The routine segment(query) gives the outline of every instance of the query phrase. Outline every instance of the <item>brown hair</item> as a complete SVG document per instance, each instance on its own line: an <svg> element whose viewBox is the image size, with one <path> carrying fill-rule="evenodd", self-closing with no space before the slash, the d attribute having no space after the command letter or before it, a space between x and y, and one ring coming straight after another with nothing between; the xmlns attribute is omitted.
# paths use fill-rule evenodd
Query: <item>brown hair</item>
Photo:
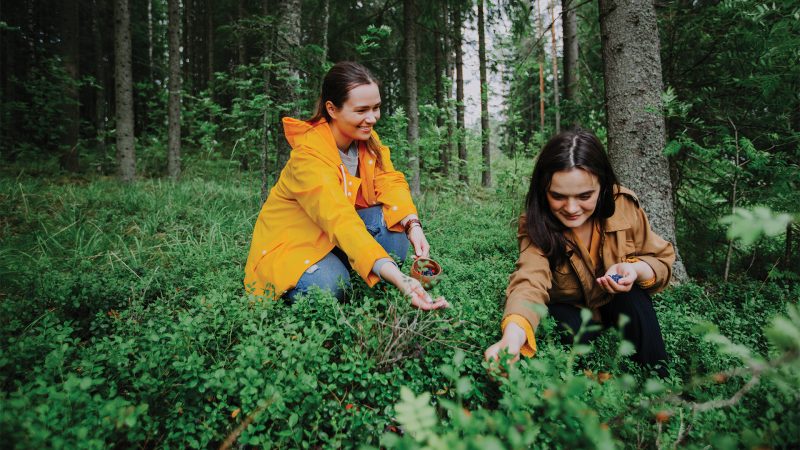
<svg viewBox="0 0 800 450"><path fill-rule="evenodd" d="M551 138L541 151L535 164L526 201L526 230L531 240L548 258L551 268L557 268L568 261L567 249L574 248L574 243L567 241L562 233L567 229L551 212L547 199L547 193L554 173L579 168L597 177L600 185L600 191L593 217L602 222L615 213L614 188L618 183L617 178L609 161L602 144L596 136L589 131L575 130L563 132Z"/></svg>
<svg viewBox="0 0 800 450"><path fill-rule="evenodd" d="M367 68L357 62L344 61L335 64L324 77L314 116L306 121L313 124L324 118L330 123L331 119L325 105L329 101L339 109L349 98L349 92L354 88L361 85L374 84L380 86L379 82ZM383 167L379 144L376 138L371 135L366 144L369 153L376 158L378 166Z"/></svg>

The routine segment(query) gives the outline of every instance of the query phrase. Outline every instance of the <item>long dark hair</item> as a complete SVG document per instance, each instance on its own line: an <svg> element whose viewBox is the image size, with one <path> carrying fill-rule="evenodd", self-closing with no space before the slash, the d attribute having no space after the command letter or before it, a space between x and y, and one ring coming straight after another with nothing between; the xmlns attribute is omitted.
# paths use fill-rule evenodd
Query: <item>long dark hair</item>
<svg viewBox="0 0 800 450"><path fill-rule="evenodd" d="M332 119L327 110L326 104L329 100L336 108L341 108L348 98L351 90L358 86L372 84L381 85L375 77L366 67L356 62L344 61L335 64L324 77L314 116L306 121L313 124L324 118L330 123ZM382 162L379 143L371 135L366 144L370 154L376 158L378 165L382 167Z"/></svg>
<svg viewBox="0 0 800 450"><path fill-rule="evenodd" d="M602 144L596 136L588 131L576 130L563 132L551 138L543 148L535 164L528 193L526 199L526 230L532 242L541 249L548 259L551 269L560 267L568 261L567 249L576 250L573 243L564 238L566 228L550 210L547 194L554 173L579 168L597 177L600 185L600 190L596 208L592 216L601 221L601 228L605 219L613 215L615 210L614 189L618 182Z"/></svg>

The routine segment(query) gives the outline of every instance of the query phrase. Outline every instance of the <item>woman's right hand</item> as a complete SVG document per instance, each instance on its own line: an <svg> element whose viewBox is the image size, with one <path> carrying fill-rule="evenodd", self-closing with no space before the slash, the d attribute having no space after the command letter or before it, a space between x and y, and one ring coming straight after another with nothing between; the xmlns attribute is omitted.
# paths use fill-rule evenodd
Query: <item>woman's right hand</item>
<svg viewBox="0 0 800 450"><path fill-rule="evenodd" d="M395 286L407 297L411 300L412 306L422 310L431 310L449 307L449 303L441 296L433 300L422 286L419 281L402 273L395 264L384 264L381 269L381 277Z"/></svg>
<svg viewBox="0 0 800 450"><path fill-rule="evenodd" d="M510 354L514 356L509 363L514 363L520 359L520 350L527 340L525 332L521 327L514 323L508 323L505 328L501 340L487 348L484 353L485 361L498 361L500 352L504 349Z"/></svg>
<svg viewBox="0 0 800 450"><path fill-rule="evenodd" d="M449 307L449 303L441 296L433 300L430 295L424 289L419 281L413 278L403 275L402 286L397 286L411 301L412 306L422 310L431 310Z"/></svg>

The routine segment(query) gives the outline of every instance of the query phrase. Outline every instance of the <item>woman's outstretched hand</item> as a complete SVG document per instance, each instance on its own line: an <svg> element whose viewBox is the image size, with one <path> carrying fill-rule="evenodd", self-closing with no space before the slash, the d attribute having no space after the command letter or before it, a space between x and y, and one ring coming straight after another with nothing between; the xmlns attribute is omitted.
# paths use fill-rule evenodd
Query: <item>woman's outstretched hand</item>
<svg viewBox="0 0 800 450"><path fill-rule="evenodd" d="M515 356L508 362L513 363L520 359L520 350L527 340L525 332L521 327L514 323L510 323L506 325L501 340L487 348L484 353L485 361L498 361L500 352L504 349L510 354Z"/></svg>
<svg viewBox="0 0 800 450"><path fill-rule="evenodd" d="M405 295L410 299L412 306L422 310L431 310L449 307L449 303L441 296L435 299L431 298L430 294L423 288L419 281L404 274L400 270L395 264L384 264L381 269L381 277L395 286Z"/></svg>
<svg viewBox="0 0 800 450"><path fill-rule="evenodd" d="M404 279L400 282L404 285L398 288L411 300L411 304L415 307L422 310L431 310L449 307L449 303L441 296L433 299L428 292L424 289L419 281L413 278L403 275Z"/></svg>

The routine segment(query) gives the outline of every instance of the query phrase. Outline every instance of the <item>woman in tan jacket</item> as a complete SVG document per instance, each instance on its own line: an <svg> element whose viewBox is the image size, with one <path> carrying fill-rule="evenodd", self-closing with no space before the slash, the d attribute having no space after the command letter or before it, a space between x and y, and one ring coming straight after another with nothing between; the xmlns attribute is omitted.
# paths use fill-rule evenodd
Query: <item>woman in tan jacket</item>
<svg viewBox="0 0 800 450"><path fill-rule="evenodd" d="M664 289L669 281L675 256L672 245L654 233L634 193L620 186L603 148L596 136L586 131L569 131L555 136L545 145L536 162L526 200L526 211L520 218L518 235L520 255L506 291L506 305L502 324L503 338L485 351L486 359L496 359L503 348L513 355L533 356L536 351L535 330L540 320L536 305L546 306L563 331L562 342L571 344L581 324L581 309L588 309L592 314L592 322L605 328L618 325L621 313L630 319L623 329L623 337L635 345L634 361L652 368L668 359L650 294ZM598 332L583 333L581 342L588 342L597 336ZM660 374L665 374L663 364L658 369Z"/></svg>

